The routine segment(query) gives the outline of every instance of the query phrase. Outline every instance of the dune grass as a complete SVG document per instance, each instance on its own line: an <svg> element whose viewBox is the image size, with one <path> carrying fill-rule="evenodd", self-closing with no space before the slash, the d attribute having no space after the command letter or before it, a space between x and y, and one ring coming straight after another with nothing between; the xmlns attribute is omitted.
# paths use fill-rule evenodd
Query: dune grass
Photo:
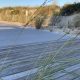
<svg viewBox="0 0 80 80"><path fill-rule="evenodd" d="M67 51L63 49L67 46L73 45L75 43L74 39L75 40L78 35L73 38L67 41L58 49L54 52L53 53L49 53L49 54L42 57L38 63L39 67L40 67L34 78L31 80L55 80L56 78L55 77L57 72L59 71L63 72L67 74L71 74L75 77L79 77L80 75L76 74L72 72L67 72L66 73L65 68L67 68L69 65L74 64L80 63L80 59L75 58L71 57L70 59L70 57L66 58L65 57L61 59L58 59L61 57L57 57L60 55L62 58L62 56L67 54L68 55L75 54L73 53L77 54L75 53L80 52L80 48L79 50L74 49Z"/></svg>

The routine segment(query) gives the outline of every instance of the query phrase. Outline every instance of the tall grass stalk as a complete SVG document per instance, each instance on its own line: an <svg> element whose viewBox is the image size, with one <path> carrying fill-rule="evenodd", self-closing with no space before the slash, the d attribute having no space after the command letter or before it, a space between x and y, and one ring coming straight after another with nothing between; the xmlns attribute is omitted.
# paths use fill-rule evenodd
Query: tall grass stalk
<svg viewBox="0 0 80 80"><path fill-rule="evenodd" d="M79 34L78 33L75 37L67 41L58 49L57 50L55 53L52 53L46 56L45 56L43 60L41 60L40 67L37 73L36 72L36 77L35 75L34 79L31 80L55 80L55 75L54 77L52 76L56 74L55 73L59 70L64 71L65 73L74 75L74 73L72 72L66 72L65 70L67 64L66 63L70 64L76 62L77 64L80 60L80 59L72 58L57 60L56 61L56 57L60 54L61 54L61 53L64 48L65 47L70 45L76 42L73 41L78 37ZM74 50L70 50L70 53L69 51L66 53L70 54L75 52L73 51L77 52ZM58 66L54 66L55 63L59 63L59 65ZM58 67L58 69L55 68ZM63 53L65 54L64 51ZM78 76L80 75L75 75ZM56 70L57 70L57 71L56 72Z"/></svg>

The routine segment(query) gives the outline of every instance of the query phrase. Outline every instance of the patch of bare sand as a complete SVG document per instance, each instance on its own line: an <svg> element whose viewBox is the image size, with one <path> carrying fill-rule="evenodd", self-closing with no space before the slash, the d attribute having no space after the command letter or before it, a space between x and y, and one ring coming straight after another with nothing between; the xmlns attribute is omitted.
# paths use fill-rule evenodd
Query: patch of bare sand
<svg viewBox="0 0 80 80"><path fill-rule="evenodd" d="M0 21L0 27L23 27L24 24L23 23L15 22L2 21Z"/></svg>

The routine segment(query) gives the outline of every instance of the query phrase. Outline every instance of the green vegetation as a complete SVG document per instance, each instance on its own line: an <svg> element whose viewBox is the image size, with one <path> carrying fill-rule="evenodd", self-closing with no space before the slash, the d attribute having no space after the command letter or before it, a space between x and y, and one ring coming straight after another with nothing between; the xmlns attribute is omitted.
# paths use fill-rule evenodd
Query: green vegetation
<svg viewBox="0 0 80 80"><path fill-rule="evenodd" d="M35 19L35 25L36 29L40 29L42 26L46 18L46 15L45 14L42 14L38 15Z"/></svg>
<svg viewBox="0 0 80 80"><path fill-rule="evenodd" d="M66 47L69 47L73 45L74 43L75 45L75 41L74 41L78 35L75 36L75 37L70 40L66 41L63 45L61 45L59 49L57 49L51 53L49 53L41 58L40 61L41 62L38 62L39 67L40 67L37 73L33 79L31 80L56 80L57 72L66 73L64 74L74 75L72 76L76 77L80 76L80 75L76 74L75 76L75 73L73 71L71 72L65 70L68 66L74 64L74 63L77 64L79 63L80 59L78 59L71 57L66 57L68 56L72 54L72 55L77 53L78 52L79 54L80 50L79 51L75 49L76 50L71 49L73 50L65 50ZM64 58L64 55L68 55L66 56ZM61 55L62 58L60 58Z"/></svg>
<svg viewBox="0 0 80 80"><path fill-rule="evenodd" d="M54 29L52 27L55 26L57 27L55 28L58 28L59 30L59 28L63 30L64 28L64 31L69 31L69 33L72 29L72 31L76 30L80 30L80 3L76 3L72 4L69 4L65 5L61 8L60 12L56 13L53 12L52 16L49 23L49 26L51 26L50 28Z"/></svg>
<svg viewBox="0 0 80 80"><path fill-rule="evenodd" d="M80 11L80 3L73 3L75 4L70 4L63 6L63 8L61 10L61 15L65 16L74 14L75 13L79 13Z"/></svg>
<svg viewBox="0 0 80 80"><path fill-rule="evenodd" d="M76 76L73 72L69 72L71 73L65 71L65 67L66 68L70 65L74 63L80 63L80 59L73 58L72 56L67 58L65 57L71 55L78 53L76 52L80 53L80 49L79 51L77 50L72 50L74 49L70 50L66 49L70 47L75 45L72 45L76 43L72 40L75 40L78 35L76 36L72 39L67 41L62 45L54 50L53 52L46 55L41 58L38 63L39 63L39 69L37 73L36 75L35 73L35 77L31 80L55 80L55 76L56 72L61 71L61 72L65 72L67 75L68 73L71 74L76 77L79 76L80 76L80 75L76 74ZM26 18L24 17L26 17L25 12L26 8L20 9L22 8L17 8L15 9L11 8L7 8L10 10L6 10L8 9L2 10L1 8L0 12L0 16L2 20L13 21L17 22L21 22L25 23L26 22ZM36 28L36 29L40 29L42 26L46 18L46 16L47 16L51 15L49 11L49 13L44 15L43 12L47 13L45 12L45 8L44 6L41 10L40 8L39 14L37 16L34 14L36 17L34 20ZM76 4L72 4L74 5L67 5L67 6L62 8L61 13L61 15L71 15L72 14L76 12L79 12L80 8L79 3L76 7ZM76 27L80 27L80 16L77 16L73 19L75 19L74 22L74 26ZM53 13L52 16L53 14L53 18L55 18L55 21L50 21L53 22L59 22L59 17L57 16L61 16L60 15L59 13ZM50 25L52 25L55 23L50 23ZM5 16L2 16L2 12L3 14ZM57 63L58 63L58 65L54 65ZM48 9L47 7L46 12ZM30 20L32 18L31 16ZM51 20L53 20L52 18ZM70 24L69 22L68 24ZM68 27L70 27L69 25ZM55 46L56 48L56 45Z"/></svg>

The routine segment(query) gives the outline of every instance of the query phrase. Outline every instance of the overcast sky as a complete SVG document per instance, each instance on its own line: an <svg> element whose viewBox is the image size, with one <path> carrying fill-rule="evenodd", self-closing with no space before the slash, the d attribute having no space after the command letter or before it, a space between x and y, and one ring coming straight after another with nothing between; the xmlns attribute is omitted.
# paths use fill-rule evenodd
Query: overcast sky
<svg viewBox="0 0 80 80"><path fill-rule="evenodd" d="M0 0L0 7L4 7L15 6L35 6L40 5L45 1L43 0ZM80 1L80 0L48 0L48 1L52 1L46 4L50 4L54 1L59 5L62 6L65 4L69 3L73 3L75 1Z"/></svg>

